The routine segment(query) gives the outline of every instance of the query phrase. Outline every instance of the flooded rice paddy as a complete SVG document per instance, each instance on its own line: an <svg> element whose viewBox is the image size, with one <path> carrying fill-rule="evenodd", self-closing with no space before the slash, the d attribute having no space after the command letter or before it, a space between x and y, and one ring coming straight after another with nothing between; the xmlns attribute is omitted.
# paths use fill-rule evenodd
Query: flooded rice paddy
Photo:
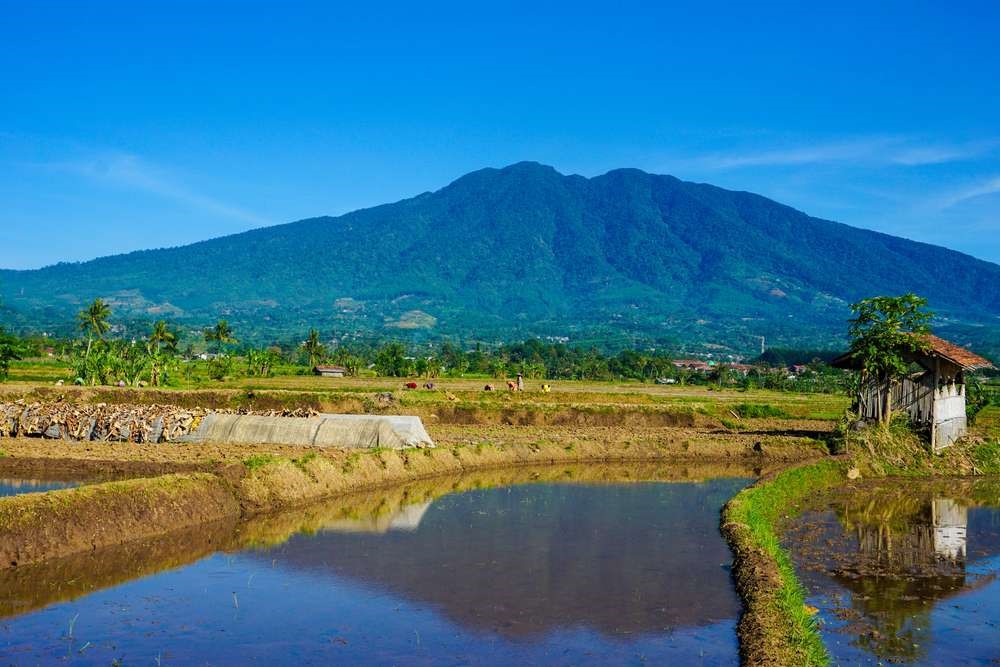
<svg viewBox="0 0 1000 667"><path fill-rule="evenodd" d="M246 523L207 526L148 542L0 573L0 651L5 663L31 664L64 660L72 664L173 664L322 663L359 664L738 664L736 627L740 606L729 575L730 554L717 528L722 504L747 483L749 475L701 480L695 469L686 481L614 483L614 475L590 475L568 470L565 480L434 480L344 499Z"/></svg>
<svg viewBox="0 0 1000 667"><path fill-rule="evenodd" d="M814 501L788 526L784 537L800 577L809 592L807 603L817 608L825 642L836 664L998 664L1000 653L1000 479L973 481L955 480L920 482L909 480L888 480L842 488Z"/></svg>
<svg viewBox="0 0 1000 667"><path fill-rule="evenodd" d="M0 478L0 497L19 495L25 493L42 492L78 486L81 483L73 481L60 481L29 479L22 479Z"/></svg>

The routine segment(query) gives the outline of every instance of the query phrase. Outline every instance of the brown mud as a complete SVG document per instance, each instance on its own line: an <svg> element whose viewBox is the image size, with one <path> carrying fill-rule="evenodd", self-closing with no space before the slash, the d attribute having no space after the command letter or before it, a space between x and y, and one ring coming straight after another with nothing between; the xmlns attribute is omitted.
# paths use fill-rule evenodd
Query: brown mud
<svg viewBox="0 0 1000 667"><path fill-rule="evenodd" d="M229 484L220 476L208 473L193 473L108 482L43 493L32 493L4 498L0 502L0 568L9 568L50 558L151 537L174 530L238 516L239 504Z"/></svg>

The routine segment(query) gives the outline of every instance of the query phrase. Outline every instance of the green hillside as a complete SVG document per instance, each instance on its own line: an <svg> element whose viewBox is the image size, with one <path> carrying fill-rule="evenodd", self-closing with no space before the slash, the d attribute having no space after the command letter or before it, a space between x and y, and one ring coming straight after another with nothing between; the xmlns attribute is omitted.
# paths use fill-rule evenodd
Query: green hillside
<svg viewBox="0 0 1000 667"><path fill-rule="evenodd" d="M315 325L325 332L359 332L416 338L511 339L537 335L616 344L668 340L753 349L762 335L775 344L830 344L842 334L848 303L866 296L917 291L942 315L939 331L952 330L968 341L1000 340L1000 267L950 250L814 218L760 196L623 168L591 179L565 175L536 163L520 163L505 168L476 170L436 192L340 216L309 219L170 249L151 250L28 271L0 271L1 319L17 327L56 328L96 295L107 299L120 319L167 318L196 327L224 316L246 337L265 339L298 334Z"/></svg>

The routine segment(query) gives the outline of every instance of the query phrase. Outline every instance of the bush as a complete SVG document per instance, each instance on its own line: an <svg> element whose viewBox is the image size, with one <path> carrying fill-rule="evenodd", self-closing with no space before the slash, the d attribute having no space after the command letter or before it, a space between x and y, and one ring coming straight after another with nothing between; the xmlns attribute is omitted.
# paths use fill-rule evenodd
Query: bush
<svg viewBox="0 0 1000 667"><path fill-rule="evenodd" d="M733 408L734 412L743 418L787 418L790 416L785 411L769 404L740 403Z"/></svg>

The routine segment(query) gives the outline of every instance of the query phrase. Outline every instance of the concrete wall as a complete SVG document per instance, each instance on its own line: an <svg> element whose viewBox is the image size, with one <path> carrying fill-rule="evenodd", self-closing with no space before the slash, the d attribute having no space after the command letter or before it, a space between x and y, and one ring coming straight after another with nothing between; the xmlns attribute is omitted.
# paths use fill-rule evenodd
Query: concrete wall
<svg viewBox="0 0 1000 667"><path fill-rule="evenodd" d="M956 440L965 435L967 430L966 405L964 385L958 384L949 384L935 389L933 407L932 444L934 451L938 451L953 444Z"/></svg>

